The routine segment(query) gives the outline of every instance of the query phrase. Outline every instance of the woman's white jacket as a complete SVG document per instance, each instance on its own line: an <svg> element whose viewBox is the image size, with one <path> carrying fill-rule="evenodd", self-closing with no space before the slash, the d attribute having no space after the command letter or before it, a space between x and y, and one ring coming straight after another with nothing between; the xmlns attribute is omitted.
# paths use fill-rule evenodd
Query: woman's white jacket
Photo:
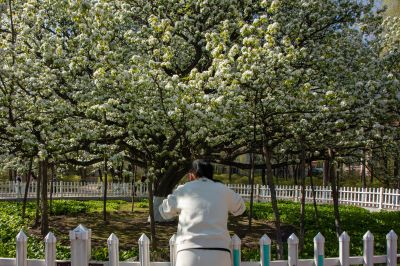
<svg viewBox="0 0 400 266"><path fill-rule="evenodd" d="M162 202L159 208L161 214L164 219L170 219L179 214L179 219L178 228L176 236L177 251L193 248L219 248L230 249L230 237L227 228L228 212L236 216L242 214L245 210L245 205L241 196L223 184L211 180L206 178L200 178L180 186Z"/></svg>

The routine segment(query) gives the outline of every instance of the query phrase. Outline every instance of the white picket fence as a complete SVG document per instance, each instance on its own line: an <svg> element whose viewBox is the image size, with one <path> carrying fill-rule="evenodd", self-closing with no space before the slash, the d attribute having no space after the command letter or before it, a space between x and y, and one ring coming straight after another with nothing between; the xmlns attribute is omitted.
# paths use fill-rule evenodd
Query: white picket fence
<svg viewBox="0 0 400 266"><path fill-rule="evenodd" d="M392 229L386 236L387 244L387 251L385 255L374 255L374 235L369 230L363 237L363 256L350 256L350 238L345 231L339 238L339 257L331 258L326 258L324 248L325 239L319 232L314 238L314 258L310 259L299 259L299 255L298 248L299 240L294 233L287 239L288 249L288 253L287 260L271 261L271 240L267 235L263 235L260 240L260 262L245 262L241 261L241 241L239 237L234 235L231 242L231 257L233 266L303 266L334 266L363 265L370 266L376 264L385 264L388 266L396 266L399 257L397 245L398 237ZM49 233L44 240L45 244L45 260L27 259L27 237L22 230L16 237L16 258L0 258L0 266L52 266L61 265L82 266L94 265L115 266L174 266L176 261L176 252L175 235L172 236L169 242L170 248L170 262L151 262L149 246L150 242L149 238L144 234L138 239L139 253L139 260L135 262L127 261L119 262L119 242L118 238L115 234L111 234L107 241L109 261L91 261L91 230L80 225L73 230L69 232L69 236L71 245L71 261L61 261L56 259L56 238L53 233Z"/></svg>
<svg viewBox="0 0 400 266"><path fill-rule="evenodd" d="M353 205L370 208L400 210L400 189L371 188L341 187L339 191L339 204ZM53 182L52 197L57 199L68 198L100 198L103 194L103 184L96 182L67 182L60 181ZM115 183L109 182L107 189L107 196L110 198L131 198L133 190L136 197L147 197L147 185L142 183L133 185L132 183ZM25 183L8 181L9 182L0 182L0 199L9 199L22 198L25 190ZM276 186L277 199L282 200L300 201L301 195L301 186L292 186L284 185L282 186ZM314 190L317 203L332 203L332 192L330 186L315 186ZM271 193L268 186L261 186L257 184L254 188L253 192L255 200L261 202L270 201L271 197ZM251 185L235 184L228 184L228 186L240 194L246 199L250 199L251 189ZM29 186L28 198L36 198L36 191L37 187L35 181ZM305 189L305 198L307 202L311 202L313 198L312 188L308 185ZM49 184L48 190L50 196L51 187Z"/></svg>

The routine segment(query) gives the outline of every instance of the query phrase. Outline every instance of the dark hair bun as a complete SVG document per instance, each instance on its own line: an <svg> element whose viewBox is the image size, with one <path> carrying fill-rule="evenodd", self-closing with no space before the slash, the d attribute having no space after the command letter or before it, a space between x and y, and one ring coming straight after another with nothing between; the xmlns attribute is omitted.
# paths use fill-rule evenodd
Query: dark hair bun
<svg viewBox="0 0 400 266"><path fill-rule="evenodd" d="M207 161L202 159L198 159L194 161L193 161L192 165L193 171L198 177L205 177L209 179L213 180L213 167L210 162Z"/></svg>

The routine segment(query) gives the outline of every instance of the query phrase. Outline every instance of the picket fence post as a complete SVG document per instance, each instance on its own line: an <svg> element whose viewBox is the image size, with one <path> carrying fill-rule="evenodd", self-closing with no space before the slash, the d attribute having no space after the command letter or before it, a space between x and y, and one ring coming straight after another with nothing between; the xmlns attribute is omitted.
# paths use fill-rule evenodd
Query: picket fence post
<svg viewBox="0 0 400 266"><path fill-rule="evenodd" d="M397 243L398 237L394 231L392 230L386 235L387 243L387 266L396 266L397 264Z"/></svg>
<svg viewBox="0 0 400 266"><path fill-rule="evenodd" d="M60 197L62 198L64 193L63 189L64 191L64 182L62 181L60 181L59 185L59 189Z"/></svg>
<svg viewBox="0 0 400 266"><path fill-rule="evenodd" d="M46 266L55 266L56 264L56 238L52 232L50 232L46 235L45 240L45 262Z"/></svg>
<svg viewBox="0 0 400 266"><path fill-rule="evenodd" d="M176 236L175 234L170 238L169 242L170 250L170 260L171 266L175 266L176 262Z"/></svg>
<svg viewBox="0 0 400 266"><path fill-rule="evenodd" d="M380 187L379 196L379 209L381 210L383 207L384 189L383 187Z"/></svg>
<svg viewBox="0 0 400 266"><path fill-rule="evenodd" d="M298 248L299 240L297 236L294 233L290 235L290 236L288 239L288 265L290 266L294 266L298 265Z"/></svg>
<svg viewBox="0 0 400 266"><path fill-rule="evenodd" d="M261 266L268 266L270 265L271 255L271 239L265 234L261 237L260 242L260 252L261 256L260 257L261 261L260 262Z"/></svg>
<svg viewBox="0 0 400 266"><path fill-rule="evenodd" d="M240 266L241 264L241 241L239 237L235 234L232 237L231 242L232 240L232 252L233 260L232 258L233 264L233 266Z"/></svg>
<svg viewBox="0 0 400 266"><path fill-rule="evenodd" d="M324 247L325 239L321 233L318 233L314 238L314 262L316 266L323 266L324 264Z"/></svg>
<svg viewBox="0 0 400 266"><path fill-rule="evenodd" d="M374 251L374 237L372 233L368 230L364 236L363 237L363 251L364 265L367 266L372 266L374 265L373 261Z"/></svg>
<svg viewBox="0 0 400 266"><path fill-rule="evenodd" d="M118 266L119 264L119 240L117 236L113 233L112 233L107 240L108 247L109 261L109 266Z"/></svg>
<svg viewBox="0 0 400 266"><path fill-rule="evenodd" d="M294 193L295 191L294 196L294 201L297 202L299 201L300 190L298 186L296 184L294 187Z"/></svg>
<svg viewBox="0 0 400 266"><path fill-rule="evenodd" d="M71 266L87 266L89 261L89 252L88 247L89 247L88 243L89 239L89 231L82 225L78 225L75 229L70 231L69 233L71 244Z"/></svg>
<svg viewBox="0 0 400 266"><path fill-rule="evenodd" d="M348 234L344 231L339 238L339 257L340 265L343 266L349 266L350 248L350 238Z"/></svg>
<svg viewBox="0 0 400 266"><path fill-rule="evenodd" d="M139 254L140 266L150 266L150 258L149 247L150 241L148 237L143 233L139 239L138 241L139 249Z"/></svg>
<svg viewBox="0 0 400 266"><path fill-rule="evenodd" d="M27 266L27 237L23 230L20 230L16 237L16 266Z"/></svg>
<svg viewBox="0 0 400 266"><path fill-rule="evenodd" d="M256 190L255 193L255 198L257 202L260 202L260 195L259 197L260 193L260 188L259 184L256 184L255 189Z"/></svg>

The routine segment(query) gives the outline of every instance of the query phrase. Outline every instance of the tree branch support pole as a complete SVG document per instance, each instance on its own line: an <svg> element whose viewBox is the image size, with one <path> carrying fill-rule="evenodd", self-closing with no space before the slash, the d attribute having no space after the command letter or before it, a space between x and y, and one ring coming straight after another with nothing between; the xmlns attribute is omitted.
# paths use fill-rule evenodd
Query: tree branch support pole
<svg viewBox="0 0 400 266"><path fill-rule="evenodd" d="M103 220L106 225L107 223L107 198L108 182L107 178L108 170L108 162L106 156L104 159L104 175L103 182L104 180L103 187Z"/></svg>
<svg viewBox="0 0 400 266"><path fill-rule="evenodd" d="M39 160L38 169L37 183L36 186L37 186L36 190L36 205L35 222L34 227L38 227L40 218L40 196L41 188L42 170L42 165L40 161Z"/></svg>
<svg viewBox="0 0 400 266"><path fill-rule="evenodd" d="M41 201L41 212L42 210L41 219L41 233L44 238L48 233L49 229L48 220L48 157L47 157L41 162L42 166L42 185L41 196L42 194Z"/></svg>
<svg viewBox="0 0 400 266"><path fill-rule="evenodd" d="M329 161L329 178L331 181L332 196L334 209L335 222L336 234L339 238L342 233L340 222L339 204L338 195L337 178L334 161L335 157L335 154L333 150L329 149L328 151Z"/></svg>
<svg viewBox="0 0 400 266"><path fill-rule="evenodd" d="M313 181L312 170L312 163L310 159L309 165L309 169L310 183L312 191L313 203L315 218L315 223L318 230L319 232L320 230L319 220L319 216L318 209L316 199L316 194L314 185Z"/></svg>
<svg viewBox="0 0 400 266"><path fill-rule="evenodd" d="M34 157L32 156L30 159L29 166L28 170L26 183L25 188L23 201L22 210L22 220L24 220L26 212L26 206L29 189L30 185L30 181L32 173L33 161Z"/></svg>
<svg viewBox="0 0 400 266"><path fill-rule="evenodd" d="M305 186L305 167L306 163L305 158L305 150L302 142L301 145L301 160L300 167L301 189L301 198L300 219L300 232L299 247L300 251L302 251L304 247L305 235ZM303 142L303 140L300 141Z"/></svg>
<svg viewBox="0 0 400 266"><path fill-rule="evenodd" d="M151 230L151 245L153 250L155 250L157 247L156 231L155 226L154 207L153 201L154 197L154 193L153 188L154 179L153 176L148 176L147 178L149 179L148 188L149 213ZM147 174L147 166L146 168L146 176Z"/></svg>
<svg viewBox="0 0 400 266"><path fill-rule="evenodd" d="M275 185L273 181L273 173L271 159L271 153L270 149L266 144L264 139L263 141L263 153L266 166L267 183L270 189L271 195L271 200L272 208L274 213L276 230L277 252L278 259L282 259L283 257L283 244L281 231L280 226L281 223L280 218L279 210L277 202L276 192Z"/></svg>

